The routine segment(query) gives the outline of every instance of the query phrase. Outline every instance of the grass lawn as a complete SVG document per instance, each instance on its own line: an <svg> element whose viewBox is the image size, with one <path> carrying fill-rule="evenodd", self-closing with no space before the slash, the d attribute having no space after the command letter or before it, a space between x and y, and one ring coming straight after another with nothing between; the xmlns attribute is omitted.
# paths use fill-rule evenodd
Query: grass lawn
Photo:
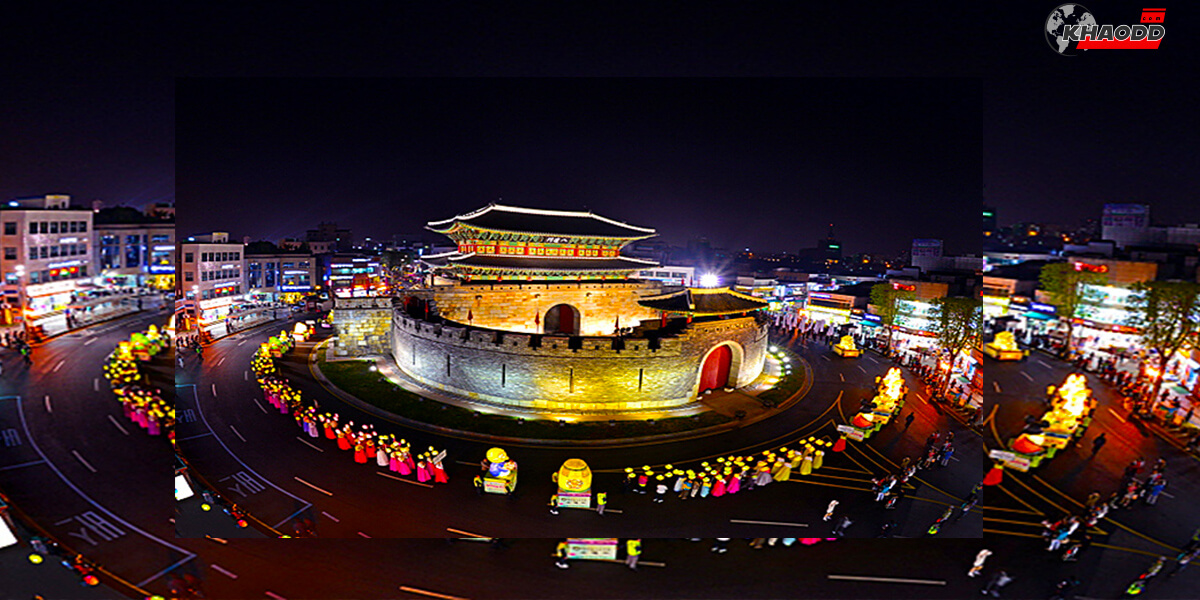
<svg viewBox="0 0 1200 600"><path fill-rule="evenodd" d="M692 416L650 420L586 421L562 424L556 421L540 420L522 420L515 417L483 413L427 399L395 385L377 373L369 370L370 361L346 361L326 362L322 352L318 366L333 385L365 402L403 417L433 425L491 435L548 439L603 439L644 436L698 429L726 423L733 419L711 411ZM792 373L781 380L776 388L763 393L759 397L781 402L792 395L803 383L802 369L793 368Z"/></svg>

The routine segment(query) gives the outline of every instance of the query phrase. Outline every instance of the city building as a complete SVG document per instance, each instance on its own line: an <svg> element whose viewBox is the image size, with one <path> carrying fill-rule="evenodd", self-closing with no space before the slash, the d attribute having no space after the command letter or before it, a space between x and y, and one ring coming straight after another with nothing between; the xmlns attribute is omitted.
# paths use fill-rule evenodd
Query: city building
<svg viewBox="0 0 1200 600"><path fill-rule="evenodd" d="M939 239L914 239L912 244L911 265L925 271L936 269L940 267L942 256L943 258L943 241Z"/></svg>
<svg viewBox="0 0 1200 600"><path fill-rule="evenodd" d="M315 254L334 252L352 252L354 244L352 232L348 229L339 229L336 223L328 222L321 222L316 229L311 229L306 232L305 241L309 242L310 250Z"/></svg>
<svg viewBox="0 0 1200 600"><path fill-rule="evenodd" d="M94 256L93 270L102 280L105 285L119 287L145 287L161 290L175 289L175 227L173 206L155 205L145 214L131 207L104 208L94 213L94 225L91 236Z"/></svg>
<svg viewBox="0 0 1200 600"><path fill-rule="evenodd" d="M246 291L245 274L245 258L243 254L243 244L229 242L228 233L216 232L211 234L190 237L179 246L181 255L179 288L181 298L192 301L197 312L196 317L201 328L213 335L219 334L225 320L243 302Z"/></svg>
<svg viewBox="0 0 1200 600"><path fill-rule="evenodd" d="M665 286L685 286L698 285L695 274L695 267L687 266L657 266L652 269L647 269L638 271L634 278L648 281L659 281Z"/></svg>
<svg viewBox="0 0 1200 600"><path fill-rule="evenodd" d="M253 302L294 304L319 288L318 262L312 254L300 250L286 251L268 242L254 242L245 246L246 284L247 298Z"/></svg>
<svg viewBox="0 0 1200 600"><path fill-rule="evenodd" d="M351 253L338 253L319 256L323 284L333 297L348 298L373 297L385 294L387 289L380 257L371 255Z"/></svg>
<svg viewBox="0 0 1200 600"><path fill-rule="evenodd" d="M94 273L91 238L93 227L93 212L87 209L71 207L69 195L47 195L40 197L15 199L0 207L3 253L0 257L0 270L4 275L3 286L6 324L16 321L11 308L26 306L28 325L32 328L52 328L65 326L75 291L92 286L90 278Z"/></svg>

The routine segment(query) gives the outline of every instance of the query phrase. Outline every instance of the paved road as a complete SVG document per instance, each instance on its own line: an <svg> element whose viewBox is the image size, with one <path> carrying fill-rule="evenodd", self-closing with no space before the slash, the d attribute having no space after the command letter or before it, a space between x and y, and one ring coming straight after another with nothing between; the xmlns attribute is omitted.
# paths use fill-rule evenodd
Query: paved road
<svg viewBox="0 0 1200 600"><path fill-rule="evenodd" d="M1077 593L1090 597L1115 597L1161 553L1172 558L1200 524L1192 499L1200 492L1200 462L1131 420L1108 384L1093 374L1086 375L1099 403L1093 423L1083 439L1028 474L1007 470L1000 490L988 491L984 516L989 543L996 546L996 565L1009 560L1021 576L1012 585L1013 595L1042 594L1051 579L1074 573L1087 584ZM1117 488L1125 466L1139 455L1151 463L1160 456L1167 460L1168 492L1152 507L1140 503L1127 510L1114 510L1092 532L1095 545L1076 563L1065 563L1049 552L1041 538L1041 521L1077 511L1092 491L1099 491L1103 498ZM1043 399L1047 385L1059 386L1072 371L1071 366L1040 352L1022 362L998 363L989 360L985 366L985 411L995 410L995 418L988 424L985 440L990 449L998 447L1021 431L1026 415L1044 413ZM1160 577L1148 586L1143 598L1196 598L1196 574L1187 572L1170 580ZM1094 459L1091 455L1091 439L1104 431L1109 442Z"/></svg>
<svg viewBox="0 0 1200 600"><path fill-rule="evenodd" d="M172 501L168 485L171 455L165 439L147 436L124 417L101 375L102 362L117 342L155 322L165 321L165 312L144 312L50 340L32 351L33 365L28 369L12 358L5 362L6 396L0 400L0 429L5 443L0 448L0 489L33 520L59 540L136 584L152 582L167 567L188 559L191 553L174 543L169 521ZM154 380L161 385L170 381L172 364L165 358L154 369Z"/></svg>
<svg viewBox="0 0 1200 600"><path fill-rule="evenodd" d="M832 456L818 475L718 499L680 501L673 498L658 506L644 495L620 495L620 468L636 465L689 464L720 455L776 448L811 434L833 436L835 424L870 394L875 378L891 364L874 354L857 361L833 360L825 344L792 347L813 366L814 384L804 401L770 419L729 433L694 440L588 449L504 446L522 467L517 497L477 496L469 481L489 444L438 436L378 420L340 402L311 378L307 361L312 341L279 362L282 370L308 398L317 398L323 408L412 441L415 448L448 448L450 468L451 485L428 488L380 475L387 470L356 464L328 440L303 437L291 418L269 409L247 369L255 347L282 326L276 323L220 340L205 352L203 367L190 363L177 395L181 411L195 410L196 422L180 422L179 445L196 472L268 524L287 530L295 517L313 518L322 537L430 537L447 535L448 527L487 536L558 535L673 537L700 535L790 535L803 528L819 535L830 529L820 518L830 499L837 498L855 523L848 532L851 537L873 537L887 518L900 522L900 536L917 537L952 503L956 503L981 477L981 445L971 433L916 398L911 402L920 417L907 434L894 425L865 444L852 444L844 456ZM934 428L958 431L958 459L949 467L925 472L897 511L885 511L869 497L869 479L893 468L902 456L918 453L927 433ZM596 473L595 490L610 490L609 508L624 511L605 515L569 510L552 517L544 505L554 490L549 476L566 458L583 457ZM945 526L939 536L978 537L982 526L977 512ZM732 520L798 523L808 527L743 524ZM914 380L916 396L928 396Z"/></svg>

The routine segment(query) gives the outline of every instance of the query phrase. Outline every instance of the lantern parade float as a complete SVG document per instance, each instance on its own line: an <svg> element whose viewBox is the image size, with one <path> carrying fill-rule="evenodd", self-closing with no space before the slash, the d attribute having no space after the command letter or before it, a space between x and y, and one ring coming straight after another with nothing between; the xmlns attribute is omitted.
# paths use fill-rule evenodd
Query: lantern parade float
<svg viewBox="0 0 1200 600"><path fill-rule="evenodd" d="M130 340L119 342L115 350L109 356L102 370L111 387L116 398L122 402L124 416L152 435L168 434L173 430L175 418L175 405L164 400L157 389L150 389L137 384L141 377L135 361L148 361L165 347L170 340L152 324L146 331L132 334Z"/></svg>
<svg viewBox="0 0 1200 600"><path fill-rule="evenodd" d="M842 337L838 343L833 348L834 352L840 356L849 358L858 357L861 355L861 349L857 348L852 337L847 335Z"/></svg>
<svg viewBox="0 0 1200 600"><path fill-rule="evenodd" d="M517 480L517 463L509 458L504 450L496 446L487 451L485 460L486 474L482 477L484 491L488 493L503 494L510 494L514 491Z"/></svg>
<svg viewBox="0 0 1200 600"><path fill-rule="evenodd" d="M898 367L891 367L879 382L876 394L872 401L875 407L861 411L850 420L850 425L856 429L861 430L863 439L878 431L898 413L904 404L904 398L908 390Z"/></svg>
<svg viewBox="0 0 1200 600"><path fill-rule="evenodd" d="M983 352L988 355L997 360L1005 361L1012 360L1022 360L1028 356L1028 350L1022 350L1017 345L1013 333L1009 331L998 332L993 341L984 345Z"/></svg>
<svg viewBox="0 0 1200 600"><path fill-rule="evenodd" d="M1091 421L1091 414L1096 404L1087 385L1085 377L1080 374L1071 374L1056 392L1052 402L1052 408L1042 416L1042 424L1040 432L1036 430L1023 432L1012 441L1010 448L1013 452L1029 458L1031 467L1037 467L1043 458L1052 458L1058 450L1066 447L1071 440L1082 435Z"/></svg>
<svg viewBox="0 0 1200 600"><path fill-rule="evenodd" d="M552 480L558 484L557 498L558 507L573 508L591 508L591 492L592 474L586 462L580 459L569 459L563 463L558 472L552 474Z"/></svg>

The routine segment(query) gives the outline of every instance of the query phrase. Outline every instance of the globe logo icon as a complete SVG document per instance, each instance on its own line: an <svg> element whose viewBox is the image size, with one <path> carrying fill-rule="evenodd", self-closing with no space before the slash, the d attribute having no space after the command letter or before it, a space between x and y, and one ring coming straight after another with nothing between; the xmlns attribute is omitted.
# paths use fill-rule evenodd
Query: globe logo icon
<svg viewBox="0 0 1200 600"><path fill-rule="evenodd" d="M1051 48L1061 55L1068 56L1075 56L1078 52L1077 46L1079 42L1069 41L1062 36L1066 25L1094 26L1098 24L1090 12L1080 4L1064 4L1055 8L1048 17L1045 26L1045 34L1047 41Z"/></svg>

